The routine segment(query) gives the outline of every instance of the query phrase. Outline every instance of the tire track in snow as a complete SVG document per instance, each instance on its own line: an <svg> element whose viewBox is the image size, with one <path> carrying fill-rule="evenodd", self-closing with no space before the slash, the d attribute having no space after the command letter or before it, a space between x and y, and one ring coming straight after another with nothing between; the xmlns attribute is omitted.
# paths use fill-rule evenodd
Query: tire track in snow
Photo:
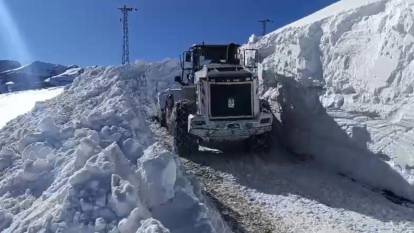
<svg viewBox="0 0 414 233"><path fill-rule="evenodd" d="M191 176L195 177L202 186L203 193L216 207L233 232L238 233L261 233L284 232L290 232L280 223L275 224L275 221L252 202L246 199L242 192L243 187L232 182L229 182L230 177L225 174L210 167L208 163L201 164L192 159L197 158L208 158L208 152L199 152L192 156L192 158L181 158L187 173ZM162 142L166 147L172 150L172 138L164 128L160 128L159 124L152 124L151 128L157 137L158 141Z"/></svg>
<svg viewBox="0 0 414 233"><path fill-rule="evenodd" d="M186 158L183 158L184 164L187 171L192 175L196 177L199 182L203 185L206 196L210 198L222 215L223 219L228 223L233 232L238 233L259 232L263 233L280 232L287 232L276 227L281 224L275 224L273 219L252 203L247 200L242 191L243 187L232 183L226 175L208 166L208 164L203 165ZM203 156L200 152L192 156Z"/></svg>

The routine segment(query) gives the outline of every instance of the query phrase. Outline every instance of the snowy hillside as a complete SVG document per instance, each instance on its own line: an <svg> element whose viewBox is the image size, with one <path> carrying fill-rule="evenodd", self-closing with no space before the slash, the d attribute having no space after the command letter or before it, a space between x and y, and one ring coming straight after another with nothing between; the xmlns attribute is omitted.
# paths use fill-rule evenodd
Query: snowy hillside
<svg viewBox="0 0 414 233"><path fill-rule="evenodd" d="M343 0L323 10L265 36L256 42L248 43L247 47L258 48L262 59L262 77L266 96L272 101L274 110L281 122L281 132L286 145L296 153L310 155L329 168L378 188L387 189L401 196L414 200L414 114L414 75L414 0Z"/></svg>
<svg viewBox="0 0 414 233"><path fill-rule="evenodd" d="M11 68L6 70L0 71L0 93L23 90L31 89L35 89L53 86L57 86L64 85L73 80L73 78L80 74L82 72L74 73L68 73L63 77L58 75L63 73L69 69L78 68L77 66L73 66L69 67L37 61L33 62L33 63L15 68L18 63L3 62L7 68ZM52 77L53 77L53 82L45 82L45 80Z"/></svg>
<svg viewBox="0 0 414 233"><path fill-rule="evenodd" d="M149 92L153 91L147 83L156 78L168 79L176 73L178 68L167 65L175 63L166 61L162 63L139 63L129 67L88 69L62 94L52 100L37 104L34 111L14 120L0 131L0 232L118 232L123 233L166 232L226 232L227 227L213 208L209 208L197 185L183 173L179 159L160 143L156 143L150 125L148 113L152 107ZM142 77L147 77L147 82Z"/></svg>
<svg viewBox="0 0 414 233"><path fill-rule="evenodd" d="M33 90L18 92L4 94L0 94L0 107L1 111L0 120L0 129L9 121L15 118L20 115L30 111L34 106L36 102L45 100L50 99L58 95L63 92L63 88L48 88L50 89Z"/></svg>
<svg viewBox="0 0 414 233"><path fill-rule="evenodd" d="M21 66L21 64L19 62L10 60L0 60L0 72L3 72L8 70L15 69Z"/></svg>

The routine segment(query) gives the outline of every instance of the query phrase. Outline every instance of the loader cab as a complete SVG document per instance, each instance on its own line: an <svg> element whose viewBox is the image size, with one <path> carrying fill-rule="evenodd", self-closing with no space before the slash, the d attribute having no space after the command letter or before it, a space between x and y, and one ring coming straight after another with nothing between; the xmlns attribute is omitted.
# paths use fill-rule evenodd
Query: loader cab
<svg viewBox="0 0 414 233"><path fill-rule="evenodd" d="M238 50L240 46L234 43L227 45L196 45L192 47L187 53L186 57L188 61L192 64L193 71L197 71L201 69L204 65L215 64L224 64L239 65L240 61L238 58Z"/></svg>
<svg viewBox="0 0 414 233"><path fill-rule="evenodd" d="M227 45L207 45L203 44L197 45L192 46L189 50L183 53L181 61L182 75L175 77L175 81L183 85L190 85L194 84L195 78L194 76L195 72L200 71L204 66L213 64L240 65L239 53L239 49L240 45L232 43Z"/></svg>

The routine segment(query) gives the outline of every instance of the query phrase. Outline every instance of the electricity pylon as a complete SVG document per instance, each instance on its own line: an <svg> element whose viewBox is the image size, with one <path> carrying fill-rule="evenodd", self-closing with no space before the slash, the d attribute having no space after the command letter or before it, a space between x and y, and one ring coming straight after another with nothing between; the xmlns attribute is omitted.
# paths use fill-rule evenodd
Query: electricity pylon
<svg viewBox="0 0 414 233"><path fill-rule="evenodd" d="M129 54L129 34L128 19L129 13L133 11L137 11L137 9L135 8L127 7L125 4L122 8L118 8L122 13L123 18L121 18L121 21L123 25L123 46L122 63L123 65L128 64L130 63Z"/></svg>
<svg viewBox="0 0 414 233"><path fill-rule="evenodd" d="M267 31L267 24L273 22L272 20L268 19L265 19L257 21L262 24L262 34L263 36L266 35Z"/></svg>

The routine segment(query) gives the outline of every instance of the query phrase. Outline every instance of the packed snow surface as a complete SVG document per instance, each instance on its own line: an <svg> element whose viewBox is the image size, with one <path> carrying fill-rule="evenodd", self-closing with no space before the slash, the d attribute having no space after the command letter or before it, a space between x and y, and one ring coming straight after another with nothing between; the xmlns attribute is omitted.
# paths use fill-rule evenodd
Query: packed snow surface
<svg viewBox="0 0 414 233"><path fill-rule="evenodd" d="M6 123L20 115L21 115L29 111L34 107L36 102L45 100L50 99L58 95L63 92L63 88L48 88L50 89L45 89L25 91L11 93L5 94L0 94L0 127L1 129Z"/></svg>
<svg viewBox="0 0 414 233"><path fill-rule="evenodd" d="M49 101L37 103L33 111L16 119L0 130L0 232L84 232L141 233L156 232L160 233L177 232L183 233L202 232L227 232L227 227L219 215L202 196L198 185L184 174L179 159L153 137L149 119L153 101L148 94L154 91L152 83L159 79L168 79L177 72L177 61L166 61L159 63L146 63L142 62L129 66L117 68L89 68L79 77L60 95Z"/></svg>
<svg viewBox="0 0 414 233"><path fill-rule="evenodd" d="M290 149L299 154L310 155L330 169L377 188L389 191L414 201L414 114L414 75L414 0L342 0L316 13L271 33L256 41L252 39L246 47L257 48L262 58L261 66L263 89L281 123L281 138Z"/></svg>

